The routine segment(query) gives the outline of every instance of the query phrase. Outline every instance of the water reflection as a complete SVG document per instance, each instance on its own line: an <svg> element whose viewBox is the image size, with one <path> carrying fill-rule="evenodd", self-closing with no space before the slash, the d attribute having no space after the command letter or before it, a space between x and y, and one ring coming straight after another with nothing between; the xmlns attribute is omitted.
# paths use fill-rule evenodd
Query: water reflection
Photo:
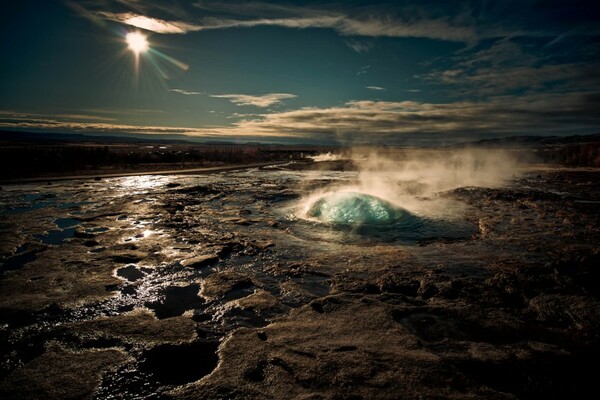
<svg viewBox="0 0 600 400"><path fill-rule="evenodd" d="M134 195L148 192L155 189L163 187L173 180L173 176L147 175L141 175L139 176L134 176L115 178L107 180L108 183L123 195Z"/></svg>

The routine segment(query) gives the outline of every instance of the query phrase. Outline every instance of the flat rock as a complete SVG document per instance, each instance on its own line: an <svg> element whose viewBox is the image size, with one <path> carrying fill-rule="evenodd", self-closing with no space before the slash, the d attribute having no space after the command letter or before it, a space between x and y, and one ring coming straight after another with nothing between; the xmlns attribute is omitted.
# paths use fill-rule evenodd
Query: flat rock
<svg viewBox="0 0 600 400"><path fill-rule="evenodd" d="M108 255L114 262L126 264L137 263L142 260L146 257L145 253L141 251L129 251L127 252L120 252L113 254Z"/></svg>
<svg viewBox="0 0 600 400"><path fill-rule="evenodd" d="M597 300L588 296L549 294L543 294L532 299L529 304L530 307L537 315L538 320L549 322L560 325L565 324L581 329L587 329L596 330L600 329L600 302Z"/></svg>
<svg viewBox="0 0 600 400"><path fill-rule="evenodd" d="M514 399L511 395L494 390L471 381L436 352L423 347L419 338L392 317L392 307L373 298L354 296L331 296L318 300L318 306L308 305L293 311L289 315L260 330L242 328L235 331L221 346L219 352L221 362L213 373L199 382L174 390L170 395L178 399L211 399L223 397L232 399L255 398L262 399L283 398L298 399L369 398L386 399L412 398L477 399Z"/></svg>
<svg viewBox="0 0 600 400"><path fill-rule="evenodd" d="M118 285L123 281L117 277L113 276L113 263L76 262L76 268L69 268L58 260L47 256L43 259L38 259L26 265L14 274L3 278L0 282L0 314L6 310L36 311L55 304L65 307L77 306L112 296L111 292L105 288Z"/></svg>
<svg viewBox="0 0 600 400"><path fill-rule="evenodd" d="M254 310L261 311L269 309L275 307L277 304L277 300L275 296L268 292L264 290L257 290L252 294L243 298L239 299L235 301L235 306L242 309L247 310Z"/></svg>
<svg viewBox="0 0 600 400"><path fill-rule="evenodd" d="M237 272L228 270L210 275L205 280L202 285L202 288L200 294L207 299L212 299L224 297L231 292L237 290L242 290L247 289L253 286L252 280L247 276Z"/></svg>
<svg viewBox="0 0 600 400"><path fill-rule="evenodd" d="M11 399L81 399L90 397L101 383L102 377L107 371L114 370L131 359L121 350L114 349L100 350L89 350L74 352L57 345L51 345L44 354L9 374L7 378L0 383L0 397L6 400Z"/></svg>
<svg viewBox="0 0 600 400"><path fill-rule="evenodd" d="M83 333L105 338L118 338L127 342L132 343L144 344L151 343L180 343L192 341L196 336L194 323L191 319L184 317L175 317L163 319L157 319L149 310L139 309L126 314L110 317L104 317L72 325L72 329L79 334Z"/></svg>
<svg viewBox="0 0 600 400"><path fill-rule="evenodd" d="M219 256L215 254L206 254L204 255L200 255L181 261L181 264L186 267L195 268L201 268L214 265L219 262Z"/></svg>

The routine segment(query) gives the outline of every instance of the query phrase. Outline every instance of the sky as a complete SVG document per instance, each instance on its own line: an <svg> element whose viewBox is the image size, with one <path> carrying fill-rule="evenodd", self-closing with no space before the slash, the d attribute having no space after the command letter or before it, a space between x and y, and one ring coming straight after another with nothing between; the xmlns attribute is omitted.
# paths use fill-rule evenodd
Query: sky
<svg viewBox="0 0 600 400"><path fill-rule="evenodd" d="M0 3L0 129L105 134L132 133L188 136L200 140L220 140L328 144L442 144L500 136L592 134L600 131L600 3L588 0L370 1L283 1L125 0L43 1L19 0ZM127 35L135 31L146 37L149 50L137 52L128 47Z"/></svg>

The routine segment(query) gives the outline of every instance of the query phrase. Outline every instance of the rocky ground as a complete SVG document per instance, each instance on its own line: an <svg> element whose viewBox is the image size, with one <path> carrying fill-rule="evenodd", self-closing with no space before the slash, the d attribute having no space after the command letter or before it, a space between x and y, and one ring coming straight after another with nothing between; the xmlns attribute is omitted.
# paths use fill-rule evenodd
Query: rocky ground
<svg viewBox="0 0 600 400"><path fill-rule="evenodd" d="M295 164L199 177L138 177L57 183L49 186L17 185L0 190L1 221L0 330L0 396L4 399L144 398L201 399L348 399L445 398L468 399L589 398L598 375L600 316L600 192L598 171L552 170L529 172L500 188L462 187L437 194L465 206L463 220L475 226L472 235L462 238L427 238L412 242L388 242L366 237L332 235L328 229L293 217L293 206L305 191L353 178L350 165L331 163L327 171L315 171L315 164Z"/></svg>

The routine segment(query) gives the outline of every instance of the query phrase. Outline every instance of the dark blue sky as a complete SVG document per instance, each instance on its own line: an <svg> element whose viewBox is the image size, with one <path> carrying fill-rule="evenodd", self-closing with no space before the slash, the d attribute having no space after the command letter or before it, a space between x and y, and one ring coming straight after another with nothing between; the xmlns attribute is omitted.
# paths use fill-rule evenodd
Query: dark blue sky
<svg viewBox="0 0 600 400"><path fill-rule="evenodd" d="M447 142L492 136L592 133L600 132L600 11L593 1L505 1L281 2L89 0L81 1L13 1L0 4L0 129L82 132L183 134L207 138L247 140L359 143ZM147 37L150 50L139 54L139 69L125 39L127 33L139 31Z"/></svg>

